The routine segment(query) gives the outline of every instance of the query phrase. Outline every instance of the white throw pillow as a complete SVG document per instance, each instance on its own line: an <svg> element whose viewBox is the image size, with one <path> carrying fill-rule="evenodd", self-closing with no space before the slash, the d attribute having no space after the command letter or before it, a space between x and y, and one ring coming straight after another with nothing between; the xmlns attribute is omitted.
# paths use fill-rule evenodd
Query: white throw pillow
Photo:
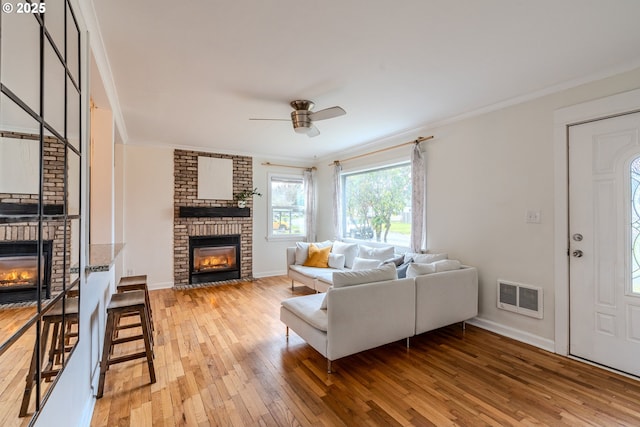
<svg viewBox="0 0 640 427"><path fill-rule="evenodd" d="M414 262L416 263L420 263L424 264L431 263L442 260L446 260L448 258L448 254L444 253L437 253L435 254L415 254L413 258Z"/></svg>
<svg viewBox="0 0 640 427"><path fill-rule="evenodd" d="M366 270L375 268L379 267L381 263L379 260L375 259L366 259L358 257L357 256L354 260L352 267L352 270Z"/></svg>
<svg viewBox="0 0 640 427"><path fill-rule="evenodd" d="M441 260L433 263L431 264L435 266L436 272L440 272L460 269L461 265L460 261L456 260L451 260L447 259L445 260Z"/></svg>
<svg viewBox="0 0 640 427"><path fill-rule="evenodd" d="M436 272L436 268L434 264L430 263L410 263L407 268L406 275L407 278L414 278L421 275L430 274Z"/></svg>
<svg viewBox="0 0 640 427"><path fill-rule="evenodd" d="M403 263L411 262L417 254L418 255L420 254L418 253L410 252L406 252L404 255L404 261Z"/></svg>
<svg viewBox="0 0 640 427"><path fill-rule="evenodd" d="M387 264L377 268L368 270L352 271L346 271L334 272L332 281L334 288L337 288L349 286L397 279L397 274L395 266L391 264Z"/></svg>
<svg viewBox="0 0 640 427"><path fill-rule="evenodd" d="M295 265L302 265L306 261L308 257L309 247L310 243L304 242L296 242L295 261ZM329 240L326 241L313 243L319 248L323 248L331 245L333 243Z"/></svg>
<svg viewBox="0 0 640 427"><path fill-rule="evenodd" d="M343 269L345 265L345 256L344 254L340 254L330 253L329 256L328 260L328 264L330 268L341 269Z"/></svg>
<svg viewBox="0 0 640 427"><path fill-rule="evenodd" d="M358 257L366 259L375 259L381 262L394 257L395 250L393 246L383 247L378 248L376 247L372 247L361 245L359 247Z"/></svg>
<svg viewBox="0 0 640 427"><path fill-rule="evenodd" d="M347 268L352 268L353 262L358 253L358 245L355 243L346 243L338 241L334 241L331 252L337 254L343 254L345 257L345 261L344 266Z"/></svg>

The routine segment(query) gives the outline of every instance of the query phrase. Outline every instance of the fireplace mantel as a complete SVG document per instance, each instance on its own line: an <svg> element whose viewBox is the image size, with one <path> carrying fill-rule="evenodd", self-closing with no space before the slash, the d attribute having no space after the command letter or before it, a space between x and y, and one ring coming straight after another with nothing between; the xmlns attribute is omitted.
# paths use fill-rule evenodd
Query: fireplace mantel
<svg viewBox="0 0 640 427"><path fill-rule="evenodd" d="M184 218L196 218L198 217L203 218L226 217L250 217L250 208L226 207L205 207L183 206L179 206L179 217Z"/></svg>

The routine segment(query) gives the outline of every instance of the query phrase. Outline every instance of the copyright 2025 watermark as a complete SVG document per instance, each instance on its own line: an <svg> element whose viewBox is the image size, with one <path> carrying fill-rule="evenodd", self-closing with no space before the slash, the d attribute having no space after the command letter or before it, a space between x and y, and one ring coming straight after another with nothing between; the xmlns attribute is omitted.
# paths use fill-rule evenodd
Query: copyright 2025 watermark
<svg viewBox="0 0 640 427"><path fill-rule="evenodd" d="M6 2L2 4L2 12L8 14L14 13L21 14L37 14L46 12L46 5L44 2L38 3L18 2L14 3Z"/></svg>

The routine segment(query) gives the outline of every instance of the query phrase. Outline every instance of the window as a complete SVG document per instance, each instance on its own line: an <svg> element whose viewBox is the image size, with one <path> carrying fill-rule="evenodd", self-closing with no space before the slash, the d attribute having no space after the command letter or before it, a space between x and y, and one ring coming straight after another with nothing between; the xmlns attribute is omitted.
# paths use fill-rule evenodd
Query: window
<svg viewBox="0 0 640 427"><path fill-rule="evenodd" d="M632 161L630 169L631 187L631 192L630 196L631 200L631 225L630 229L631 233L631 253L632 293L640 293L640 156Z"/></svg>
<svg viewBox="0 0 640 427"><path fill-rule="evenodd" d="M284 238L291 237L300 238L306 236L305 193L305 186L303 176L287 175L269 175L269 232L268 234L270 238Z"/></svg>
<svg viewBox="0 0 640 427"><path fill-rule="evenodd" d="M342 174L343 200L343 222L344 237L361 240L381 242L406 247L410 246L411 222L411 168L409 163L404 163L397 165L352 173L346 173Z"/></svg>

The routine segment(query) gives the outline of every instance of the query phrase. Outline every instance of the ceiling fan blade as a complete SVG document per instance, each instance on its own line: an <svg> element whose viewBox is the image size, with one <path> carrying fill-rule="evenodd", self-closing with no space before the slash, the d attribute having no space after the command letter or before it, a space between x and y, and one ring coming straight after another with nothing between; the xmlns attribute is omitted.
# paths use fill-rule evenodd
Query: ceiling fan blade
<svg viewBox="0 0 640 427"><path fill-rule="evenodd" d="M310 115L311 119L315 121L329 119L347 114L345 110L338 106L328 108L315 112L311 112Z"/></svg>
<svg viewBox="0 0 640 427"><path fill-rule="evenodd" d="M320 132L317 127L315 127L312 123L308 129L308 131L306 133L308 137L314 137L320 135Z"/></svg>
<svg viewBox="0 0 640 427"><path fill-rule="evenodd" d="M258 121L290 121L290 119L286 119L268 118L249 118L249 120Z"/></svg>

